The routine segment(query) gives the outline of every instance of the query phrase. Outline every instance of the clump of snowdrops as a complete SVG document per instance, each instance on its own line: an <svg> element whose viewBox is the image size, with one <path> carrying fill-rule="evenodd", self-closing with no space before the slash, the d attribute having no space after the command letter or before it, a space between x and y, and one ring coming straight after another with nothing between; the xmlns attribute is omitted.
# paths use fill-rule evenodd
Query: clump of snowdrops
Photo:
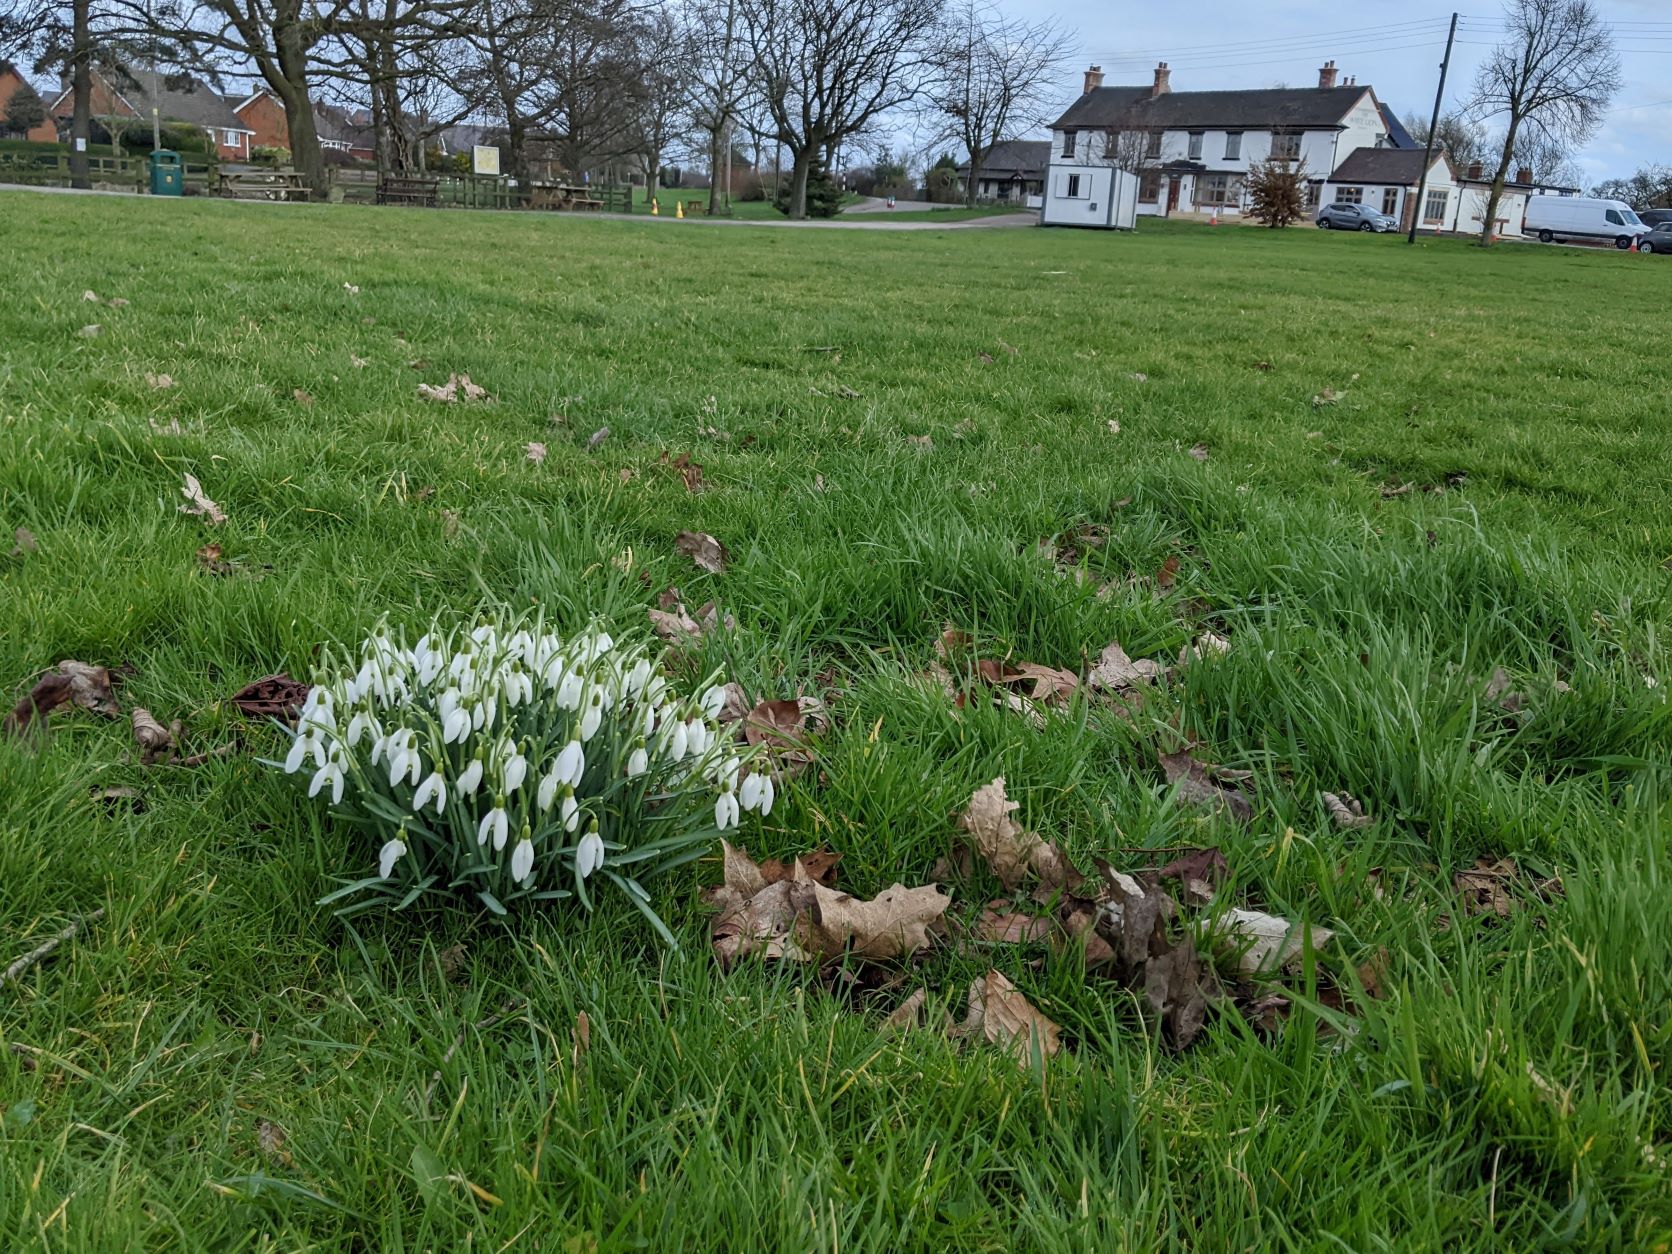
<svg viewBox="0 0 1672 1254"><path fill-rule="evenodd" d="M642 880L699 857L748 809L768 814L775 798L772 779L717 721L725 701L714 675L693 694L682 693L659 671L658 658L642 645L619 647L597 626L563 640L540 621L502 617L469 624L437 622L409 648L403 634L381 623L350 658L325 652L283 767L310 776L309 795L325 797L336 816L373 833L377 875L354 879L325 900L360 897L345 913L381 905L403 909L430 892L466 892L498 914L515 903L577 897L590 909L600 880L619 889L672 941L648 904Z"/></svg>

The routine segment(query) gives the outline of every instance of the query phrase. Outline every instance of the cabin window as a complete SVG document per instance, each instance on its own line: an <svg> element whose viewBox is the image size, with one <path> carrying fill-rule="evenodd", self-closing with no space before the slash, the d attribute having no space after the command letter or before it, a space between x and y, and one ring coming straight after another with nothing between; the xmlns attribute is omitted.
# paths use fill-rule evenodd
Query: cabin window
<svg viewBox="0 0 1672 1254"><path fill-rule="evenodd" d="M1231 174L1221 173L1204 176L1199 183L1199 202L1205 205L1216 206L1236 205L1239 201L1242 181Z"/></svg>
<svg viewBox="0 0 1672 1254"><path fill-rule="evenodd" d="M1146 158L1153 159L1160 158L1162 151L1162 142L1163 136L1161 130L1155 130L1148 133L1145 154Z"/></svg>
<svg viewBox="0 0 1672 1254"><path fill-rule="evenodd" d="M1448 200L1448 192L1444 190L1437 190L1427 192L1424 207L1424 222L1429 223L1437 223L1442 222L1445 214Z"/></svg>
<svg viewBox="0 0 1672 1254"><path fill-rule="evenodd" d="M1145 203L1158 203L1161 192L1161 177L1158 171L1151 170L1142 172L1139 179L1138 200Z"/></svg>
<svg viewBox="0 0 1672 1254"><path fill-rule="evenodd" d="M1066 196L1069 198L1078 198L1080 195L1080 190L1081 176L1077 174L1072 174L1067 177L1067 187Z"/></svg>

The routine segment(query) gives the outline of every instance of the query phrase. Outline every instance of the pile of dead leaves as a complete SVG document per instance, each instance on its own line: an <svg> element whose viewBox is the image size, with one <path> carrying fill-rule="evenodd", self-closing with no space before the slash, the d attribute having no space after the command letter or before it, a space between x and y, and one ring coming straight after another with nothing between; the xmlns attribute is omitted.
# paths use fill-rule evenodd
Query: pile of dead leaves
<svg viewBox="0 0 1672 1254"><path fill-rule="evenodd" d="M441 385L419 384L417 391L421 398L442 403L457 403L461 398L467 401L483 401L492 399L485 388L471 381L469 374L451 374L446 384Z"/></svg>
<svg viewBox="0 0 1672 1254"><path fill-rule="evenodd" d="M4 719L4 731L15 735L30 729L45 730L50 712L67 705L81 708L107 718L117 718L121 712L114 689L126 675L125 671L90 665L67 658L38 678Z"/></svg>
<svg viewBox="0 0 1672 1254"><path fill-rule="evenodd" d="M728 967L748 957L813 965L853 981L852 968L912 963L938 944L964 952L1034 954L1076 960L1087 974L1112 980L1139 995L1167 1043L1180 1050L1194 1041L1214 1003L1233 1004L1263 1026L1282 1018L1289 1001L1270 986L1329 943L1333 933L1246 908L1211 909L1227 875L1227 861L1217 849L1190 849L1163 866L1122 871L1099 859L1095 875L1084 875L1059 847L1016 822L1018 803L1008 798L1002 777L977 790L957 822L966 840L935 867L931 883L913 888L897 883L868 901L841 892L834 886L840 854L822 850L785 862L756 863L742 850L723 844L723 883L704 896L716 911L711 930L715 955ZM929 990L919 987L887 1017L885 1030L935 1026L953 1038L980 1038L1012 1053L1023 1065L1054 1055L1061 1046L1060 1030L994 968L971 985L964 1022L929 1022ZM988 901L972 916L957 914L940 882L973 883L978 866L997 879L1007 896Z"/></svg>

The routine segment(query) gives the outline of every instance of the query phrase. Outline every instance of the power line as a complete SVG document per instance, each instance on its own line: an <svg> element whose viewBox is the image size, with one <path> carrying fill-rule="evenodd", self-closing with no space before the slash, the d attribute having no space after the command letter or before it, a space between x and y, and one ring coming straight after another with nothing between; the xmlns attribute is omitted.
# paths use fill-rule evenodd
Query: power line
<svg viewBox="0 0 1672 1254"><path fill-rule="evenodd" d="M1205 58L1200 60L1169 58L1170 69L1210 70L1277 65L1311 64L1320 53L1302 51L1293 56L1261 57L1251 59L1221 59ZM1444 42L1437 31L1435 37L1422 39L1409 43L1381 44L1357 48L1337 49L1325 49L1332 57L1371 56L1386 53L1440 47ZM1148 67L1147 58L1141 65Z"/></svg>
<svg viewBox="0 0 1672 1254"><path fill-rule="evenodd" d="M1298 41L1291 35L1211 44L1127 49L1124 55L1111 58L1114 63L1183 54L1257 50L1266 45L1293 47L1298 43L1313 45L1335 39L1380 34L1400 38L1432 30L1437 34L1445 29L1445 19L1426 19L1418 21L1370 26L1311 34Z"/></svg>

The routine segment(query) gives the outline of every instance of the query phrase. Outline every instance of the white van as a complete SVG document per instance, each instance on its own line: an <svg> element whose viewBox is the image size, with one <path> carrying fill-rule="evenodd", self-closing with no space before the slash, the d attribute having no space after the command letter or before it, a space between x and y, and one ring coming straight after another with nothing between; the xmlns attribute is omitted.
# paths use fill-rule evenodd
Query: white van
<svg viewBox="0 0 1672 1254"><path fill-rule="evenodd" d="M1649 229L1628 205L1618 200L1596 198L1537 195L1528 197L1523 225L1523 235L1535 235L1540 242L1548 243L1570 239L1612 240L1617 248L1629 250Z"/></svg>

